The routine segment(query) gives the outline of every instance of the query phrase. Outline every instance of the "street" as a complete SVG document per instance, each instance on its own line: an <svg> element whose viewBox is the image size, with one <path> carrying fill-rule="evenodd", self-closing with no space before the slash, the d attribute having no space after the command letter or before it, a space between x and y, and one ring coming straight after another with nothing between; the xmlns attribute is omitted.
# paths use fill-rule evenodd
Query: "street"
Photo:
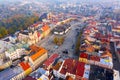
<svg viewBox="0 0 120 80"><path fill-rule="evenodd" d="M120 64L118 60L118 56L117 58L115 51L114 44L112 41L110 44L112 54L113 58L112 56L113 60L113 69L118 70L120 73ZM114 58L115 58L115 59L114 60Z"/></svg>
<svg viewBox="0 0 120 80"><path fill-rule="evenodd" d="M80 25L80 21L79 23L75 22L77 23L73 22L75 23L71 23L71 29L64 35L62 36L65 36L65 40L63 44L59 46L57 47L59 48L55 48L56 45L53 43L54 35L55 34L50 33L50 35L49 35L44 39L37 44L38 45L42 47L43 47L48 50L48 54L49 56L53 54L53 53L57 53L63 58L71 58L78 59L78 55L77 57L74 53L74 47L76 46L74 46L76 42L76 37L77 33L76 29L80 30L81 29L77 26ZM64 50L68 50L68 54L63 53Z"/></svg>

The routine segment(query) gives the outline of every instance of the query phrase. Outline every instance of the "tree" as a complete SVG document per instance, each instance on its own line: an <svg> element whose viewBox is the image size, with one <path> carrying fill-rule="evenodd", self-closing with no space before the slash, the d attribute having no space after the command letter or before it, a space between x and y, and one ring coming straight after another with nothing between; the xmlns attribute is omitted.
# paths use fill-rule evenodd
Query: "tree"
<svg viewBox="0 0 120 80"><path fill-rule="evenodd" d="M31 25L38 21L39 19L39 17L37 16L32 15L32 16L19 15L15 15L7 19L2 20L0 23L0 31L1 37L3 37L9 33L10 34L14 34L17 30L26 29Z"/></svg>
<svg viewBox="0 0 120 80"><path fill-rule="evenodd" d="M53 41L56 45L58 42L58 38L56 37L55 36Z"/></svg>
<svg viewBox="0 0 120 80"><path fill-rule="evenodd" d="M58 43L59 41L59 45L63 44L64 40L64 37L60 37Z"/></svg>
<svg viewBox="0 0 120 80"><path fill-rule="evenodd" d="M64 40L64 37L57 37L55 36L53 41L56 45L60 45L63 44Z"/></svg>
<svg viewBox="0 0 120 80"><path fill-rule="evenodd" d="M0 36L1 39L3 37L1 33Z"/></svg>
<svg viewBox="0 0 120 80"><path fill-rule="evenodd" d="M0 33L2 36L3 37L8 34L8 32L5 27L0 27Z"/></svg>
<svg viewBox="0 0 120 80"><path fill-rule="evenodd" d="M9 34L13 34L15 32L14 28L10 27L9 29L8 27L8 32Z"/></svg>
<svg viewBox="0 0 120 80"><path fill-rule="evenodd" d="M75 50L77 54L81 45L80 43L82 34L82 32L81 30L77 38L75 49Z"/></svg>

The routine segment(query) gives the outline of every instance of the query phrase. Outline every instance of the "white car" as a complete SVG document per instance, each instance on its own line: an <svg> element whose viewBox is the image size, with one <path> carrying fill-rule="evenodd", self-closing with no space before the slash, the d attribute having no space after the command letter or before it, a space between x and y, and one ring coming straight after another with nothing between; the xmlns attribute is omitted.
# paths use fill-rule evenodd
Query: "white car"
<svg viewBox="0 0 120 80"><path fill-rule="evenodd" d="M65 33L63 32L58 33L61 35L62 35Z"/></svg>
<svg viewBox="0 0 120 80"><path fill-rule="evenodd" d="M58 34L58 32L54 32L54 34Z"/></svg>

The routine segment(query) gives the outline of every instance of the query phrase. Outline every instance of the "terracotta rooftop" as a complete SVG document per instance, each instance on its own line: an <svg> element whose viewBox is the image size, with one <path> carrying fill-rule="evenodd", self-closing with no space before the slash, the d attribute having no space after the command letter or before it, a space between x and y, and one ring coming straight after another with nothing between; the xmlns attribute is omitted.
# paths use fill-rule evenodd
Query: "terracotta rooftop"
<svg viewBox="0 0 120 80"><path fill-rule="evenodd" d="M83 76L85 68L85 63L79 62L78 63L76 71L76 76L84 77Z"/></svg>
<svg viewBox="0 0 120 80"><path fill-rule="evenodd" d="M24 71L28 69L29 67L30 69L30 66L28 62L24 63L26 62L21 62L20 65Z"/></svg>
<svg viewBox="0 0 120 80"><path fill-rule="evenodd" d="M89 52L94 52L95 48L91 45L87 45L89 46L85 49Z"/></svg>
<svg viewBox="0 0 120 80"><path fill-rule="evenodd" d="M90 60L97 61L99 62L100 61L100 57L96 56L90 56Z"/></svg>
<svg viewBox="0 0 120 80"><path fill-rule="evenodd" d="M55 61L55 59L59 57L59 55L57 54L52 54L54 55L50 56L51 57L47 59L43 64L43 65L48 66Z"/></svg>
<svg viewBox="0 0 120 80"><path fill-rule="evenodd" d="M64 74L68 73L67 72L71 74L75 74L76 73L77 63L78 61L71 59L66 59L63 64L62 69L61 68L60 73Z"/></svg>
<svg viewBox="0 0 120 80"><path fill-rule="evenodd" d="M108 51L105 51L104 55L103 53L101 57L107 57L108 56L112 58L112 54Z"/></svg>
<svg viewBox="0 0 120 80"><path fill-rule="evenodd" d="M88 54L84 53L81 53L80 56L80 58L88 58Z"/></svg>
<svg viewBox="0 0 120 80"><path fill-rule="evenodd" d="M60 66L61 68L62 62L58 62L54 67L53 65L53 69L58 70L59 70Z"/></svg>
<svg viewBox="0 0 120 80"><path fill-rule="evenodd" d="M74 80L71 76L67 76L65 80Z"/></svg>
<svg viewBox="0 0 120 80"><path fill-rule="evenodd" d="M42 48L40 47L39 47L33 44L33 45L30 46L31 51L36 52L37 52Z"/></svg>
<svg viewBox="0 0 120 80"><path fill-rule="evenodd" d="M49 29L49 26L48 25L44 25L41 29L43 30L41 31L45 31Z"/></svg>
<svg viewBox="0 0 120 80"><path fill-rule="evenodd" d="M31 56L29 57L34 61L41 56L47 52L47 50L43 48L42 47L39 51Z"/></svg>

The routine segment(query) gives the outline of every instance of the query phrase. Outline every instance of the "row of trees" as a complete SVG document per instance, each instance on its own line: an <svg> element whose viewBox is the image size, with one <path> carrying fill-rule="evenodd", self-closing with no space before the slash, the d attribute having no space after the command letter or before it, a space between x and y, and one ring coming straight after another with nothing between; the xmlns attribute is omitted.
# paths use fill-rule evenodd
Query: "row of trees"
<svg viewBox="0 0 120 80"><path fill-rule="evenodd" d="M18 16L11 17L11 18L0 21L0 38L7 36L6 35L15 33L17 30L27 29L27 27L33 24L39 20L39 17L37 16L31 15L33 16L18 15L20 16L16 15Z"/></svg>
<svg viewBox="0 0 120 80"><path fill-rule="evenodd" d="M76 52L74 53L78 53L79 51L79 47L80 49L81 43L80 45L81 42L82 30L81 30L78 36L76 41L75 50Z"/></svg>

